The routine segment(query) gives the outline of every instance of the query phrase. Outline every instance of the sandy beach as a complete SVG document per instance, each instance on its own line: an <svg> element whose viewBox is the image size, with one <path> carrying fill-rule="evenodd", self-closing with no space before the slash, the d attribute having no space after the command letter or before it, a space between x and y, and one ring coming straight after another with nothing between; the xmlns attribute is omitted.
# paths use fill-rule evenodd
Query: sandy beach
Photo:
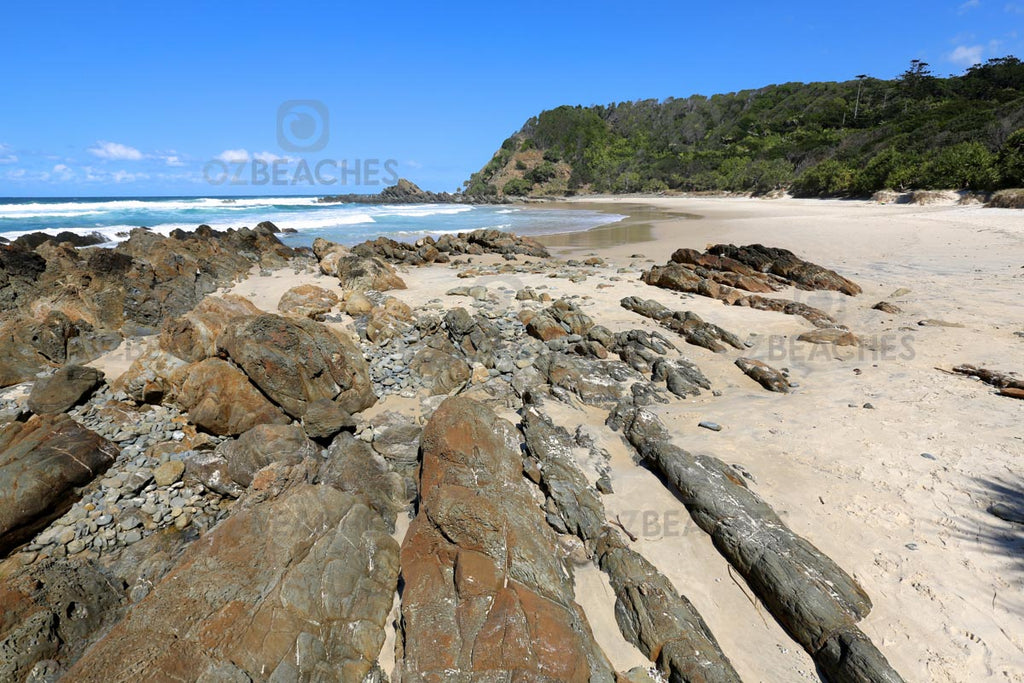
<svg viewBox="0 0 1024 683"><path fill-rule="evenodd" d="M466 304L443 293L456 286L483 285L506 306L520 307L514 293L526 285L557 298L571 296L590 317L612 330L659 330L657 323L621 308L618 300L631 295L654 299L675 310L690 310L749 341L746 352L716 353L677 341L680 353L703 369L716 391L654 407L683 449L714 455L735 467L795 532L805 537L859 581L875 605L861 627L907 681L1024 681L1024 530L985 511L993 501L1021 503L1024 402L999 396L985 383L940 371L965 362L1009 372L1024 365L1020 298L1024 291L1024 217L1017 211L953 205L913 206L850 201L662 198L588 199L575 202L631 215L627 221L584 233L543 238L559 259L598 257L604 260L585 281L574 282L545 273L456 277L467 266L398 267L409 289L388 292L414 309ZM607 411L558 405L554 418L571 433L581 427L611 454L612 494L602 497L609 516L616 515L639 538L632 546L656 565L696 605L744 681L819 680L810 658L761 607L675 497L653 473L635 464L620 437L603 426ZM859 347L837 347L796 342L796 336L814 328L800 317L725 305L716 300L647 286L638 274L682 246L701 250L715 243L760 244L785 248L857 282L864 290L859 296L788 289L773 295L808 303L836 318L860 338ZM602 573L592 566L577 569L576 600L584 607L599 643L620 671L647 661L618 633L611 607L615 599ZM331 288L332 277L286 269L245 279L231 290L271 312L286 289L307 282ZM733 365L741 354L787 369L796 387L790 395L764 392ZM372 409L419 413L418 402L389 396ZM904 312L890 315L871 308L884 299ZM703 419L721 424L720 433L697 427ZM501 263L500 257L473 257L475 265ZM585 457L579 463L593 483L597 475Z"/></svg>

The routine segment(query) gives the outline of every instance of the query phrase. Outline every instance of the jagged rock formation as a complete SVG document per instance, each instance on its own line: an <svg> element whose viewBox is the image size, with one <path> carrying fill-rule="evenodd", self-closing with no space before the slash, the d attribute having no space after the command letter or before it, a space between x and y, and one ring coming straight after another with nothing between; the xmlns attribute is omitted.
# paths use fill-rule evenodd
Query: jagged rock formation
<svg viewBox="0 0 1024 683"><path fill-rule="evenodd" d="M411 526L402 547L403 681L454 680L614 681L611 667L593 639L585 616L573 600L571 576L555 552L556 542L522 482L516 430L480 404L465 398L449 398L437 409L422 436L423 461L420 488L423 494L421 509Z"/></svg>
<svg viewBox="0 0 1024 683"><path fill-rule="evenodd" d="M610 413L609 424L620 430L647 465L662 473L677 490L696 524L711 536L716 548L736 569L777 620L810 655L832 681L902 681L873 644L855 624L869 612L872 603L861 587L830 559L804 539L793 533L764 501L748 489L742 479L720 460L709 456L694 456L673 444L665 427L652 413L625 402Z"/></svg>

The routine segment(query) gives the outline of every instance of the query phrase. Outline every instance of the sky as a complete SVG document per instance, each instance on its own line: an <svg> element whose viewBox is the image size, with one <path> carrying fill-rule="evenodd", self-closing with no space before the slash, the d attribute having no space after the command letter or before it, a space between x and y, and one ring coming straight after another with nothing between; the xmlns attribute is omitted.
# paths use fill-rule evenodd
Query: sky
<svg viewBox="0 0 1024 683"><path fill-rule="evenodd" d="M603 2L435 3L264 2L48 2L6 2L0 38L0 196L301 195L375 192L401 175L432 191L454 191L533 115L563 104L584 105L728 92L791 81L848 80L861 73L880 78L895 78L914 58L928 62L936 75L958 74L973 63L1011 54L1024 58L1024 0L829 3L797 1L782 3Z"/></svg>

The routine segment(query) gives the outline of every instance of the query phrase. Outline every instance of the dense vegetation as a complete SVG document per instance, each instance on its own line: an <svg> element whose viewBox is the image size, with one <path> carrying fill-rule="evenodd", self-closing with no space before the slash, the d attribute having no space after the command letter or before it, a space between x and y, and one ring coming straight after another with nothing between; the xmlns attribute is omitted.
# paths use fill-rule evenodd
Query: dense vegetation
<svg viewBox="0 0 1024 683"><path fill-rule="evenodd" d="M489 163L465 183L465 193L478 196L594 192L709 191L768 192L785 188L799 195L863 196L881 189L960 188L983 191L1024 186L1024 62L1008 56L971 67L963 75L940 78L931 73L926 63L916 60L895 80L880 80L863 74L848 82L791 83L709 97L695 95L685 99L649 100L591 107L562 106L530 119L519 132L507 139Z"/></svg>

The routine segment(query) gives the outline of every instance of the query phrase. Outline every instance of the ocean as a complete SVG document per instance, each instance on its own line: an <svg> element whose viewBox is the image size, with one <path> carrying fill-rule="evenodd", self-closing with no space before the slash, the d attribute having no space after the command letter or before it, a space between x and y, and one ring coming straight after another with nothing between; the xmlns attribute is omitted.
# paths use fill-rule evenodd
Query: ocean
<svg viewBox="0 0 1024 683"><path fill-rule="evenodd" d="M348 246L383 235L401 241L414 241L422 236L462 232L483 228L492 228L524 235L535 235L581 231L621 220L624 216L587 210L553 210L526 206L429 204L408 205L322 204L314 197L98 197L94 198L0 198L0 236L12 240L25 233L40 231L51 233L66 231L83 234L99 233L112 244L125 239L131 229L144 226L164 235L175 229L193 230L202 223L217 229L252 227L262 221L271 221L282 229L293 229L298 232L279 235L288 246L308 246L319 236Z"/></svg>

